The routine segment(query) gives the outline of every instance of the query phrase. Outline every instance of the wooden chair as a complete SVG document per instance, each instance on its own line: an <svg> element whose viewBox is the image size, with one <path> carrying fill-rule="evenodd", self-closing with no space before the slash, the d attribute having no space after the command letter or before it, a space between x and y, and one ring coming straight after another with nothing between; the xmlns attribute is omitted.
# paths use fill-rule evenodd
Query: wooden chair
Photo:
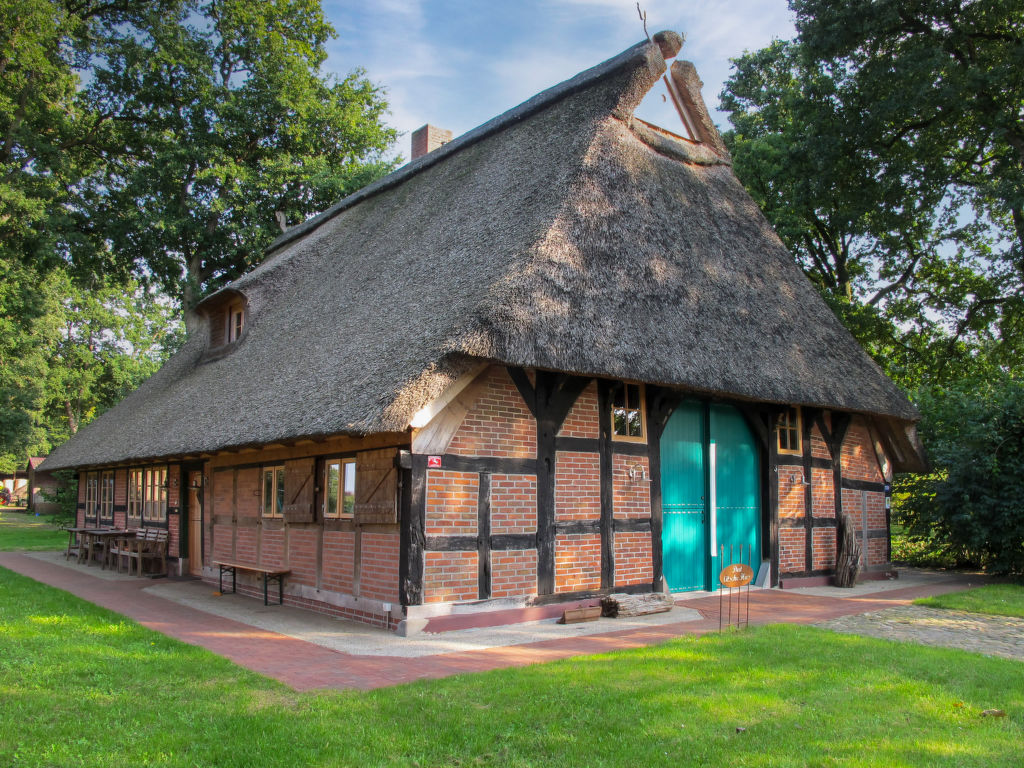
<svg viewBox="0 0 1024 768"><path fill-rule="evenodd" d="M129 543L130 550L126 554L129 560L128 567L129 575L131 571L131 561L134 560L136 564L136 574L141 576L144 572L146 562L160 561L160 570L150 575L167 575L167 564L168 530L160 528L143 528Z"/></svg>

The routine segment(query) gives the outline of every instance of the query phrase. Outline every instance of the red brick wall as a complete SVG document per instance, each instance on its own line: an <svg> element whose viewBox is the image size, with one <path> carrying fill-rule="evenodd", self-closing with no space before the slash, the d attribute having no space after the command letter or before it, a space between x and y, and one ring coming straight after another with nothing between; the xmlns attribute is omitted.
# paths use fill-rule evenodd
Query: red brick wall
<svg viewBox="0 0 1024 768"><path fill-rule="evenodd" d="M537 555L535 549L521 550L491 551L491 596L496 598L532 595L537 593Z"/></svg>
<svg viewBox="0 0 1024 768"><path fill-rule="evenodd" d="M536 500L537 494L536 479L535 475L506 475L496 474L491 476L491 534L527 534L536 532Z"/></svg>
<svg viewBox="0 0 1024 768"><path fill-rule="evenodd" d="M843 489L843 507L852 522L859 538L866 524L868 531L887 530L884 492L866 491ZM862 552L862 561L867 565L878 565L887 563L888 543L885 538L869 538L866 552Z"/></svg>
<svg viewBox="0 0 1024 768"><path fill-rule="evenodd" d="M835 565L836 543L836 528L814 528L812 538L812 546L813 570L833 569Z"/></svg>
<svg viewBox="0 0 1024 768"><path fill-rule="evenodd" d="M317 586L317 556L319 532L317 528L310 526L289 526L287 537L287 544L288 552L287 563L291 571L289 578L290 583L311 586Z"/></svg>
<svg viewBox="0 0 1024 768"><path fill-rule="evenodd" d="M325 531L323 539L323 556L321 583L323 589L330 591L352 594L353 589L353 577L355 533L344 531Z"/></svg>
<svg viewBox="0 0 1024 768"><path fill-rule="evenodd" d="M399 579L398 570L400 550L399 534L395 533L383 533L363 532L361 536L360 549L361 558L359 596L368 598L396 602L399 598Z"/></svg>
<svg viewBox="0 0 1024 768"><path fill-rule="evenodd" d="M614 454L613 459L613 509L615 518L649 518L651 514L650 497L650 481L642 478L649 477L649 463L647 457ZM637 479L630 479L629 469L637 466Z"/></svg>
<svg viewBox="0 0 1024 768"><path fill-rule="evenodd" d="M811 440L812 456L819 458L823 458L831 460L831 455L818 427L816 425L812 427ZM829 421L828 415L825 422Z"/></svg>
<svg viewBox="0 0 1024 768"><path fill-rule="evenodd" d="M478 556L476 552L426 552L424 570L424 602L444 602L476 599L478 595Z"/></svg>
<svg viewBox="0 0 1024 768"><path fill-rule="evenodd" d="M805 559L805 530L800 528L779 527L779 570L781 574L802 572L807 570Z"/></svg>
<svg viewBox="0 0 1024 768"><path fill-rule="evenodd" d="M261 528L260 543L261 553L259 564L264 567L271 568L281 568L290 567L286 559L286 533L284 525L280 520L269 520L264 520Z"/></svg>
<svg viewBox="0 0 1024 768"><path fill-rule="evenodd" d="M778 477L779 515L780 521L803 519L805 507L805 496L803 482L803 471L802 467L782 465L778 467Z"/></svg>
<svg viewBox="0 0 1024 768"><path fill-rule="evenodd" d="M212 502L205 510L208 520L213 521L219 519L226 522L211 522L212 540L212 560L232 560L232 543L234 527L230 522L234 500L234 472L230 470L214 471L211 476L212 480L212 488L210 494ZM211 552L209 545L206 551Z"/></svg>
<svg viewBox="0 0 1024 768"><path fill-rule="evenodd" d="M180 523L180 515L169 515L167 520L168 524L168 555L174 557L180 557L181 528Z"/></svg>
<svg viewBox="0 0 1024 768"><path fill-rule="evenodd" d="M493 367L482 375L487 377L485 387L469 411L448 447L448 453L475 456L534 458L536 454L536 423L504 368Z"/></svg>
<svg viewBox="0 0 1024 768"><path fill-rule="evenodd" d="M812 468L812 507L814 517L823 518L835 518L835 504L833 474L831 469Z"/></svg>
<svg viewBox="0 0 1024 768"><path fill-rule="evenodd" d="M601 534L562 534L556 536L555 547L555 592L568 592L595 589L599 589L601 585Z"/></svg>
<svg viewBox="0 0 1024 768"><path fill-rule="evenodd" d="M867 429L860 419L855 419L848 430L842 446L842 473L844 478L875 482L883 482L884 480L879 469L876 455Z"/></svg>
<svg viewBox="0 0 1024 768"><path fill-rule="evenodd" d="M477 529L479 498L479 478L476 473L434 469L427 472L426 491L426 512L425 525L426 535L476 535Z"/></svg>
<svg viewBox="0 0 1024 768"><path fill-rule="evenodd" d="M597 389L596 382L592 382L582 392L563 423L557 436L584 438L599 438L599 423Z"/></svg>
<svg viewBox="0 0 1024 768"><path fill-rule="evenodd" d="M600 456L596 453L589 453L558 451L556 455L555 474L555 521L584 520L593 520L600 519L601 510L600 499Z"/></svg>
<svg viewBox="0 0 1024 768"><path fill-rule="evenodd" d="M614 540L615 586L621 586L645 583L650 583L653 578L652 549L651 536L650 532L641 531L639 532L615 532Z"/></svg>

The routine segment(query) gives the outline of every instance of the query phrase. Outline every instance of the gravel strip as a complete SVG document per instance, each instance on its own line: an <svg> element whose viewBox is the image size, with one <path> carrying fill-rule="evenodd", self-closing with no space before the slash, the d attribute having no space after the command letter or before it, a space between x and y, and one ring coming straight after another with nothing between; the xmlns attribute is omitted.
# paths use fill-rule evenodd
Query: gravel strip
<svg viewBox="0 0 1024 768"><path fill-rule="evenodd" d="M1024 661L1024 619L1018 618L930 608L922 606L910 605L889 608L873 612L846 616L820 623L815 626L839 632L928 645L962 649L978 653Z"/></svg>

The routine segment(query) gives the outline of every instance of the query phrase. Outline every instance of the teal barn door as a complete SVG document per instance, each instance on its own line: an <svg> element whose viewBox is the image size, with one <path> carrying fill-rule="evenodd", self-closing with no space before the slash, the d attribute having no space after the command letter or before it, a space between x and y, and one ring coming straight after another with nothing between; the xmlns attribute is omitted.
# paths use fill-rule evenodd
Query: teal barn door
<svg viewBox="0 0 1024 768"><path fill-rule="evenodd" d="M751 566L756 574L761 561L760 548L760 461L756 443L745 419L738 410L730 406L712 405L710 409L710 437L715 455L715 532L709 552L712 556L710 566L711 588L717 588L717 576L725 564L742 561ZM719 553L724 550L725 563L721 563Z"/></svg>
<svg viewBox="0 0 1024 768"><path fill-rule="evenodd" d="M705 425L703 404L687 402L680 405L667 423L661 439L663 532L663 568L666 579L673 591L703 590L706 579L704 557L706 532L705 471Z"/></svg>
<svg viewBox="0 0 1024 768"><path fill-rule="evenodd" d="M668 421L660 441L662 488L663 533L663 570L669 589L675 592L715 588L722 565L719 554L724 546L726 560L745 561L757 571L760 560L760 459L754 438L741 413L732 407L689 401L678 406Z"/></svg>

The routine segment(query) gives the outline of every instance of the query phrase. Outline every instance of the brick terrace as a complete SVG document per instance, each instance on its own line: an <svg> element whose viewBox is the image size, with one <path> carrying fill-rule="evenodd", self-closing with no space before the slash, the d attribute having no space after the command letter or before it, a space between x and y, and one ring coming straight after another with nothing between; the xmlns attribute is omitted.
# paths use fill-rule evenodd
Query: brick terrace
<svg viewBox="0 0 1024 768"><path fill-rule="evenodd" d="M0 565L130 618L151 629L211 651L301 691L319 688L370 689L425 679L556 660L569 657L645 646L688 634L701 635L718 629L718 596L687 600L684 606L698 610L704 619L628 630L457 653L443 653L418 659L401 657L350 655L190 608L142 591L153 582L147 579L111 581L18 553L0 553ZM750 622L755 624L776 623L808 624L908 603L919 597L964 589L966 579L952 574L947 581L844 598L819 597L776 590L750 592Z"/></svg>

